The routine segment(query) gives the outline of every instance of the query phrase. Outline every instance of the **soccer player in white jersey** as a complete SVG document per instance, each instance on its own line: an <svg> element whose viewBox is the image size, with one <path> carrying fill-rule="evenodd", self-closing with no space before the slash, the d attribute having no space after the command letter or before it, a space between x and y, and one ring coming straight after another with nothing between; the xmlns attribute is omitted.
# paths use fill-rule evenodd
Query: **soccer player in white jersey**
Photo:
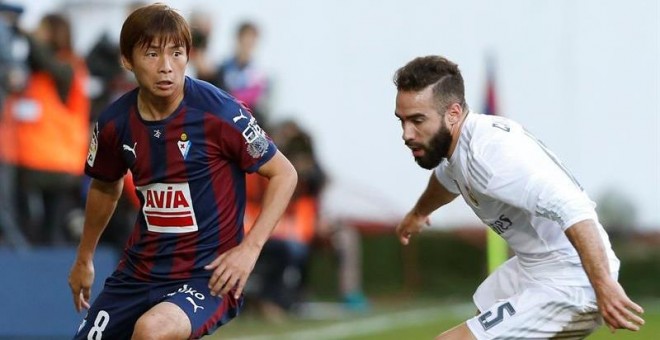
<svg viewBox="0 0 660 340"><path fill-rule="evenodd" d="M439 55L415 58L395 73L394 80L397 90L395 114L401 122L405 144L411 149L416 162L425 169L434 169L427 186L417 202L395 229L404 245L428 223L428 217L432 212L461 195L481 220L505 239L515 255L496 270L480 285L473 298L480 314L439 335L437 339L476 339L585 338L604 321L611 330L622 329L637 331L645 321L639 316L644 310L628 298L618 281L619 261L613 252L607 235L597 218L595 206L577 182L551 152L518 124L506 118L479 114L469 110L464 98L463 79L456 64Z"/></svg>

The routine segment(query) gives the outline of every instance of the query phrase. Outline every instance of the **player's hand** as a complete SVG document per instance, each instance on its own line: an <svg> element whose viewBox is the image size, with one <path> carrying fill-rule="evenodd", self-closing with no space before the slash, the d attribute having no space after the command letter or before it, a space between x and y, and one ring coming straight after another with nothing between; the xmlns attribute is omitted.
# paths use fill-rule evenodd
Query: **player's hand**
<svg viewBox="0 0 660 340"><path fill-rule="evenodd" d="M261 250L259 247L248 244L244 242L224 253L218 257L208 265L204 266L206 270L212 270L213 272L208 285L211 291L211 295L215 296L228 294L232 289L236 288L234 292L234 298L238 299L241 295L247 280L255 265L257 259Z"/></svg>
<svg viewBox="0 0 660 340"><path fill-rule="evenodd" d="M69 275L68 282L72 293L75 307L78 313L84 308L88 310L90 306L89 301L90 301L91 289L94 279L94 266L92 261L81 261L76 258Z"/></svg>
<svg viewBox="0 0 660 340"><path fill-rule="evenodd" d="M403 219L396 228L396 232L399 238L400 242L404 245L408 244L412 235L420 233L424 227L430 225L430 221L428 216L423 216L411 211L405 215Z"/></svg>
<svg viewBox="0 0 660 340"><path fill-rule="evenodd" d="M613 279L610 279L594 287L596 293L599 310L611 332L614 333L616 329L627 329L633 331L638 331L645 322L639 315L643 314L643 308L630 300L619 283Z"/></svg>

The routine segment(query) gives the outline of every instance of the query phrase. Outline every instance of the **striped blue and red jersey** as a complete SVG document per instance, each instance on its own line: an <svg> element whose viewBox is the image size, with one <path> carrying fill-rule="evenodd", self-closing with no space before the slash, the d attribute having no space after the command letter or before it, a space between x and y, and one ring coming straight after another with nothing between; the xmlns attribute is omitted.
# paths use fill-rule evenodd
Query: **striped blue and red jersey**
<svg viewBox="0 0 660 340"><path fill-rule="evenodd" d="M243 221L245 206L245 174L255 171L275 155L276 147L245 107L228 94L205 82L186 77L182 104L167 118L160 121L145 121L140 116L137 107L138 89L129 92L110 105L101 115L93 131L85 172L91 177L103 181L115 181L121 179L129 169L132 174L141 207L117 270L138 279L150 281L177 279L210 275L203 267L224 252L240 243L243 237Z"/></svg>

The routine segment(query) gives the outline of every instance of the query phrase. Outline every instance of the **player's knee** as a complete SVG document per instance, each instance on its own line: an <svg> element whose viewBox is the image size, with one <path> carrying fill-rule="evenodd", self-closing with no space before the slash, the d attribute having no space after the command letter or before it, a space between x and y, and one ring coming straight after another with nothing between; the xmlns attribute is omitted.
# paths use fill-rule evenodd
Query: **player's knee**
<svg viewBox="0 0 660 340"><path fill-rule="evenodd" d="M135 325L132 337L132 340L144 340L167 339L187 339L190 334L182 334L181 329L175 326L177 323L167 317L148 312L141 316L137 321Z"/></svg>

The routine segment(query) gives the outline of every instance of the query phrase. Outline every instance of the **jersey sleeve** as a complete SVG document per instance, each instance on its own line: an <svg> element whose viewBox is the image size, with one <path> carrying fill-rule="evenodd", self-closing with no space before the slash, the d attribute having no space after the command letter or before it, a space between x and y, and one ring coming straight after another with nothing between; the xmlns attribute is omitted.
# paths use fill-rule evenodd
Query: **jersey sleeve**
<svg viewBox="0 0 660 340"><path fill-rule="evenodd" d="M440 165L435 168L434 171L435 176L443 187L453 194L459 195L460 191L457 186L455 182L449 177L447 173L448 169L448 164L446 160L443 160Z"/></svg>
<svg viewBox="0 0 660 340"><path fill-rule="evenodd" d="M222 132L220 135L220 148L226 157L236 162L242 170L251 173L256 171L276 154L277 148L273 141L259 125L255 118L248 109L237 103L234 104L235 112L223 125Z"/></svg>
<svg viewBox="0 0 660 340"><path fill-rule="evenodd" d="M97 122L94 127L92 134L87 158L85 166L85 173L89 176L96 179L110 182L115 181L123 177L126 173L128 168L120 152L118 145L119 145L115 126L111 121L107 124L101 124Z"/></svg>
<svg viewBox="0 0 660 340"><path fill-rule="evenodd" d="M527 211L530 215L543 217L555 221L564 231L581 220L592 219L596 220L595 205L587 196L577 182L558 159L537 140L526 132L522 132L515 136L507 136L485 144L484 148L471 154L468 163L468 171L473 173L473 186L488 196Z"/></svg>

